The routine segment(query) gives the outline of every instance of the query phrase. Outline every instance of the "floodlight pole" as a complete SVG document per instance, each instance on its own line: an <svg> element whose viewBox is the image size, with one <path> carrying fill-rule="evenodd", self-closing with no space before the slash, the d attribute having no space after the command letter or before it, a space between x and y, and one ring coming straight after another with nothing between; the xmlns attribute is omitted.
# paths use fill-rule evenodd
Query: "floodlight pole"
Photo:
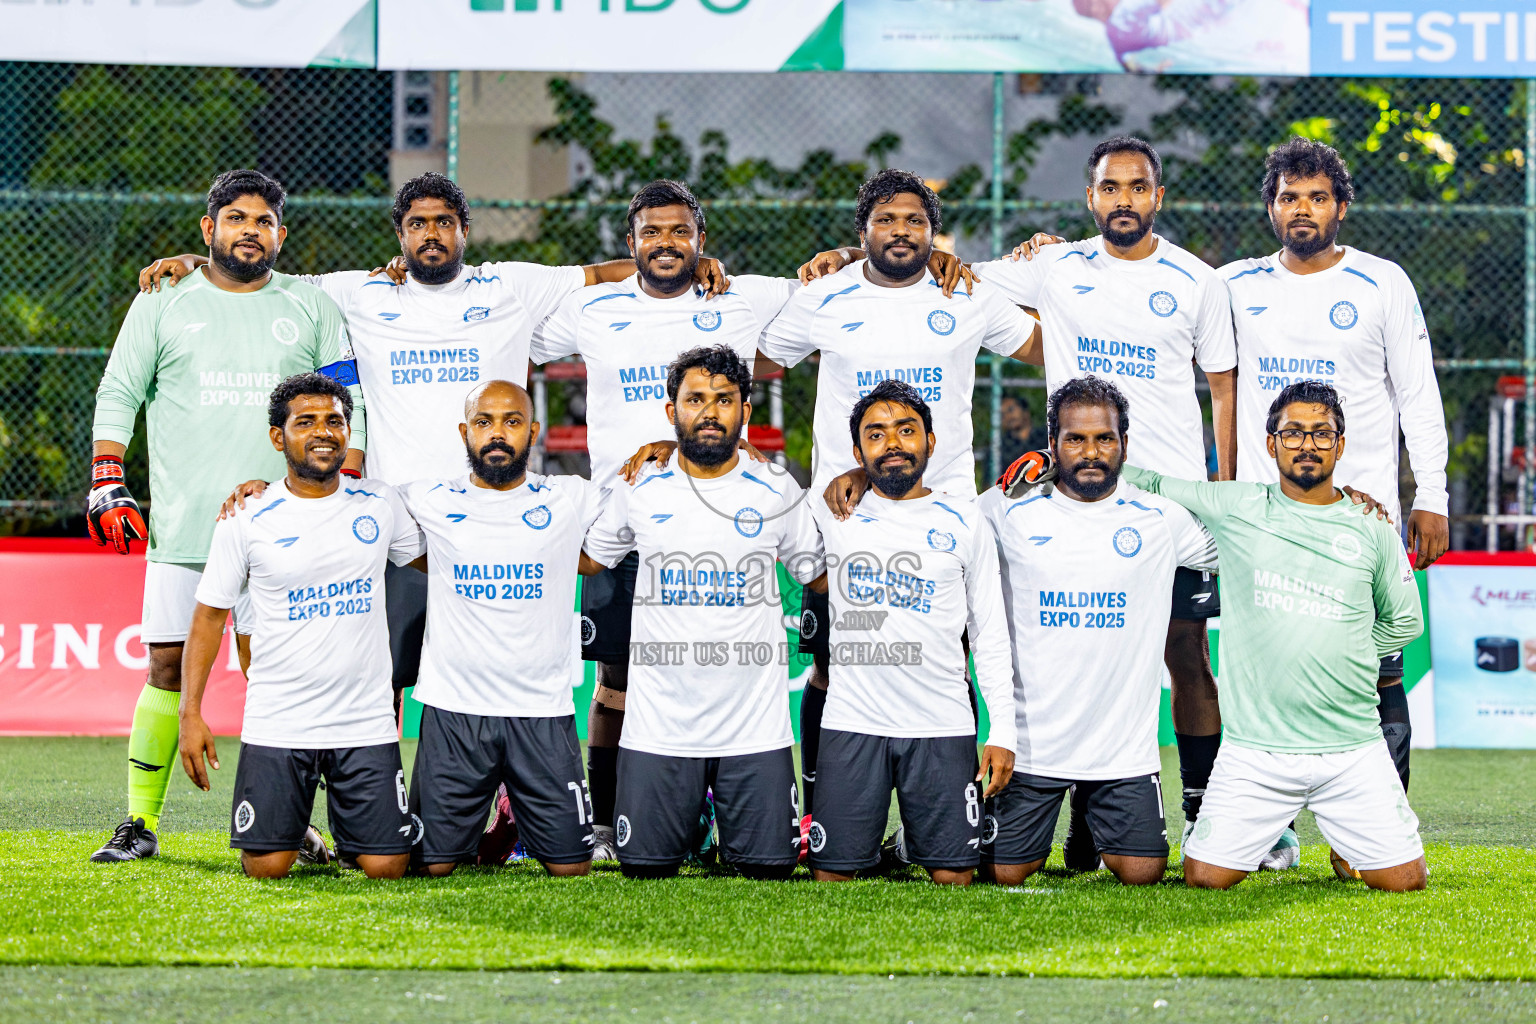
<svg viewBox="0 0 1536 1024"><path fill-rule="evenodd" d="M997 71L993 76L993 99L991 205L991 259L1001 258L1004 251L1004 238L1003 177L1005 172L1004 147L1004 102L1005 74ZM1000 416L1002 392L1002 358L994 353L990 357L990 407L989 482L1001 474L1001 429Z"/></svg>
<svg viewBox="0 0 1536 1024"><path fill-rule="evenodd" d="M449 71L448 76L448 102L445 173L450 179L457 180L459 159L460 84L460 71Z"/></svg>

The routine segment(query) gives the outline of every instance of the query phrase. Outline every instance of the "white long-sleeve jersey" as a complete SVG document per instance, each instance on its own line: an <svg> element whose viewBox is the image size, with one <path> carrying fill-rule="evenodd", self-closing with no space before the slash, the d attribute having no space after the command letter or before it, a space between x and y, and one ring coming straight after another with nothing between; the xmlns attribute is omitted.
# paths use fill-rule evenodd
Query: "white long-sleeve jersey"
<svg viewBox="0 0 1536 1024"><path fill-rule="evenodd" d="M1416 485L1414 509L1448 515L1446 480L1447 433L1426 324L1412 282L1396 263L1347 247L1343 258L1330 269L1307 275L1295 275L1281 264L1278 254L1230 263L1219 271L1230 291L1239 355L1237 408L1238 480L1273 484L1278 478L1275 460L1267 453L1265 425L1270 405L1284 387L1300 380L1322 380L1338 389L1345 414L1345 450L1335 472L1335 483L1363 490L1388 506L1399 523L1399 427L1406 440Z"/></svg>

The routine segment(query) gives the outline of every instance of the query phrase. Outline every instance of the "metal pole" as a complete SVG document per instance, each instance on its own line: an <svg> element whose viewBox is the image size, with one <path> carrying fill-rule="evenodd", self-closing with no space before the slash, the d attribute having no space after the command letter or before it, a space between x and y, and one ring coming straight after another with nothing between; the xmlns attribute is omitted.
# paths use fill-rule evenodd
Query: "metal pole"
<svg viewBox="0 0 1536 1024"><path fill-rule="evenodd" d="M1499 514L1499 496L1501 481L1502 457L1502 446L1497 442L1501 432L1500 411L1496 398L1489 404L1489 416L1487 456L1487 490L1486 513L1490 518ZM1489 553L1498 552L1499 536L1498 525L1490 519L1486 527L1486 548Z"/></svg>
<svg viewBox="0 0 1536 1024"><path fill-rule="evenodd" d="M1536 473L1530 472L1536 457L1536 79L1527 79L1525 85L1526 115L1525 178L1525 319L1524 348L1525 406L1524 413L1525 463L1526 469L1517 505L1521 513L1529 513L1536 509L1536 495L1529 486L1536 482Z"/></svg>
<svg viewBox="0 0 1536 1024"><path fill-rule="evenodd" d="M456 180L458 175L459 151L460 91L460 71L449 71L448 76L448 108L446 150L446 175L451 179Z"/></svg>
<svg viewBox="0 0 1536 1024"><path fill-rule="evenodd" d="M1004 251L1004 229L1003 180L1005 171L1004 96L1005 74L998 72L993 75L993 97L991 209L991 258L1000 258ZM994 353L990 358L990 409L989 482L1001 474L1001 430L1000 416L1002 393L1002 358Z"/></svg>

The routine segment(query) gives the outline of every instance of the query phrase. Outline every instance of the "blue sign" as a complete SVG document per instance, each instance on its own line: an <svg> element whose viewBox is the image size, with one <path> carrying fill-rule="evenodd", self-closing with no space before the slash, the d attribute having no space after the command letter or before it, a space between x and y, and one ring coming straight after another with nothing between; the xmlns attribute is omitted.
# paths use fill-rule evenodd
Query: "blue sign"
<svg viewBox="0 0 1536 1024"><path fill-rule="evenodd" d="M1472 5L1446 0L1311 0L1311 75L1451 77L1536 77L1536 3L1531 0L1500 0Z"/></svg>

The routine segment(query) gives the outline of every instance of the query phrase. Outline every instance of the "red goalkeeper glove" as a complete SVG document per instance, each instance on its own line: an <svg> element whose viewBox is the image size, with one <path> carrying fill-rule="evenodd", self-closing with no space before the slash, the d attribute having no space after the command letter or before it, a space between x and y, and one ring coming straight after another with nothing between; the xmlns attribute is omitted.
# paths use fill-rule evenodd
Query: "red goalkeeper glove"
<svg viewBox="0 0 1536 1024"><path fill-rule="evenodd" d="M1054 479L1057 473L1053 456L1048 450L1038 450L1025 453L1008 466L996 481L997 485L1004 490L1006 497L1017 499L1037 484Z"/></svg>
<svg viewBox="0 0 1536 1024"><path fill-rule="evenodd" d="M109 543L121 554L129 554L132 540L147 540L148 530L139 506L126 487L122 459L116 456L102 455L94 457L92 465L92 486L87 505L87 523L90 536L98 545L104 546Z"/></svg>

